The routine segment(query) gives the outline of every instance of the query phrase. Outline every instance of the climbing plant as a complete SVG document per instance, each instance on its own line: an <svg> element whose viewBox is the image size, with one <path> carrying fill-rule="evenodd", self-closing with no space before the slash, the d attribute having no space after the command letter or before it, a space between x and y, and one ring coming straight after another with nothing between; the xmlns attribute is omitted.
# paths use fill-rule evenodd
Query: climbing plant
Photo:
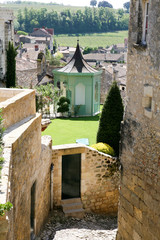
<svg viewBox="0 0 160 240"><path fill-rule="evenodd" d="M8 88L17 86L16 85L16 59L15 59L17 55L17 48L14 48L14 46L12 42L9 42L8 49L6 50L7 54L7 64L6 81L6 87Z"/></svg>

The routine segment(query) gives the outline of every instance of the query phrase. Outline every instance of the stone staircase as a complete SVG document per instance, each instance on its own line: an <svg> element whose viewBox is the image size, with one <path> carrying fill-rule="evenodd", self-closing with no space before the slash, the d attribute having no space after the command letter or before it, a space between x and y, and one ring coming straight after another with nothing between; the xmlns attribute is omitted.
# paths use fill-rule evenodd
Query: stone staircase
<svg viewBox="0 0 160 240"><path fill-rule="evenodd" d="M70 199L62 200L61 202L63 209L63 211L66 217L70 216L71 217L76 218L80 218L81 220L84 216L84 211L81 200L80 198L74 198Z"/></svg>

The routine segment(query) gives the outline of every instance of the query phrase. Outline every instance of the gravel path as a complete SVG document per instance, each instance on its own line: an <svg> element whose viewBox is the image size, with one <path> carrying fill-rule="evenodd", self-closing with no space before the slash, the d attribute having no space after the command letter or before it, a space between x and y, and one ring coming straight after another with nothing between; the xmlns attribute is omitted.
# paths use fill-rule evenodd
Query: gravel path
<svg viewBox="0 0 160 240"><path fill-rule="evenodd" d="M115 217L109 217L92 214L86 214L84 218L85 219L82 219L66 218L61 210L54 210L52 216L49 220L44 229L41 233L37 240L80 240L78 239L85 240L115 240L116 236L117 228L117 218Z"/></svg>

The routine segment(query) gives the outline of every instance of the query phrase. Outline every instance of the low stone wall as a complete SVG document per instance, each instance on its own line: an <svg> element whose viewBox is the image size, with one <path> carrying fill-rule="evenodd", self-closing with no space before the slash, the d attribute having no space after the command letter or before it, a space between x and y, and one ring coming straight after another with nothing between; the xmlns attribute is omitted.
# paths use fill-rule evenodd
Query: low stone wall
<svg viewBox="0 0 160 240"><path fill-rule="evenodd" d="M91 212L107 214L117 214L118 204L118 197L119 175L119 171L112 172L117 160L110 156L99 152L91 148L84 145L76 144L68 144L70 145L52 146L52 158L54 165L54 184L53 188L54 196L54 205L59 206L61 205L62 173L62 156L64 155L77 154L81 153L81 198L84 208L86 212Z"/></svg>
<svg viewBox="0 0 160 240"><path fill-rule="evenodd" d="M20 93L24 91L20 89L14 89L0 88L0 102L6 101L7 99L11 98Z"/></svg>
<svg viewBox="0 0 160 240"><path fill-rule="evenodd" d="M36 183L35 194L35 205L34 228L34 233L38 234L40 230L47 218L50 210L50 168L52 157L52 143L50 135L42 137L42 145L41 142L41 117L38 113L35 118L25 119L11 127L7 129L4 135L4 153L6 150L8 154L4 156L5 162L2 171L3 198L4 202L9 201L13 204L13 209L7 213L9 221L8 224L8 234L6 239L20 240L24 239L25 240L30 239L30 232L31 224L30 220L31 208L31 189L34 183ZM6 173L6 169L10 170ZM7 180L7 176L8 174L8 183Z"/></svg>
<svg viewBox="0 0 160 240"><path fill-rule="evenodd" d="M7 239L18 240L29 240L31 227L33 228L34 235L37 235L45 222L49 214L51 202L50 195L51 190L50 187L50 168L52 161L52 141L50 136L43 136L41 139L41 115L35 113L35 91L31 90L22 90L0 89L0 93L6 93L7 100L0 103L0 107L2 110L4 121L4 126L6 129L3 136L4 147L3 152L4 162L2 167L0 183L0 195L1 203L11 202L13 205L13 209L5 214L7 215L0 217L0 239L9 240ZM31 190L34 184L35 188L34 197L32 197ZM31 225L31 212L35 212L32 217L34 224ZM34 203L31 209L31 198Z"/></svg>
<svg viewBox="0 0 160 240"><path fill-rule="evenodd" d="M0 94L3 98L5 93L8 99L9 100L0 103L0 109L2 109L3 115L3 125L6 129L12 125L16 123L29 116L31 116L35 115L36 111L35 104L35 91L33 90L16 90L18 91L7 89L2 89L0 90Z"/></svg>

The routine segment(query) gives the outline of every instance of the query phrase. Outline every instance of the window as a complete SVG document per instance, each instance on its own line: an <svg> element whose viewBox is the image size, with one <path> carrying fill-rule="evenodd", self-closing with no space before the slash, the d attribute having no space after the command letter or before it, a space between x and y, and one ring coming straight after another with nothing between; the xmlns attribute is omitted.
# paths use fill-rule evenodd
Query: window
<svg viewBox="0 0 160 240"><path fill-rule="evenodd" d="M85 105L85 86L81 83L80 83L76 86L75 91L75 96L76 94L75 99L75 105Z"/></svg>
<svg viewBox="0 0 160 240"><path fill-rule="evenodd" d="M143 35L142 42L146 44L147 40L148 30L148 21L149 17L148 19L149 8L149 4L147 1L145 4L144 18L143 31Z"/></svg>
<svg viewBox="0 0 160 240"><path fill-rule="evenodd" d="M148 118L152 118L152 116L154 109L153 93L153 87L148 85L145 85L144 88L144 96L142 102L142 104L144 108L144 115L148 117Z"/></svg>
<svg viewBox="0 0 160 240"><path fill-rule="evenodd" d="M98 102L98 82L96 82L95 87L95 102Z"/></svg>

